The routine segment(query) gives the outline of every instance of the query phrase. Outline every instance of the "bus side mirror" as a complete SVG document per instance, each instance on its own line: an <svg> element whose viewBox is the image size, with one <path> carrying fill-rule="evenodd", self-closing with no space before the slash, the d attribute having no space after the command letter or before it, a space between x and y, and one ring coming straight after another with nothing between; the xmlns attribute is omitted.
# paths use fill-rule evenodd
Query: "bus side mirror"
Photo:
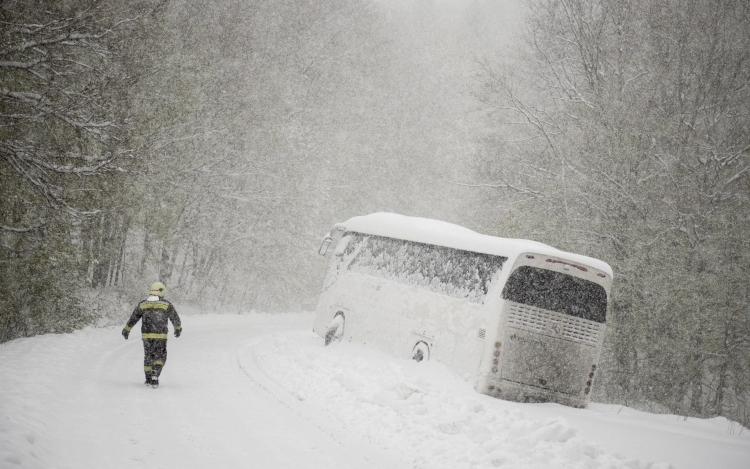
<svg viewBox="0 0 750 469"><path fill-rule="evenodd" d="M329 233L323 240L318 252L319 254L324 256L326 253L328 248L332 241L332 237Z"/></svg>

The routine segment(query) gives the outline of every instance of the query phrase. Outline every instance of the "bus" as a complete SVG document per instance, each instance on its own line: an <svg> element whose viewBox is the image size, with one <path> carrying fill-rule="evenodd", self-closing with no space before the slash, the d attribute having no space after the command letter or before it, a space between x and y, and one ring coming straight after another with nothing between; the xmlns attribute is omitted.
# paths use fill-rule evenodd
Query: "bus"
<svg viewBox="0 0 750 469"><path fill-rule="evenodd" d="M379 348L394 356L421 360L437 360L472 384L478 392L503 399L522 402L553 402L580 408L588 404L597 369L604 336L613 273L608 263L586 256L562 251L538 242L489 236L447 222L388 213L375 213L356 217L335 225L325 237L318 252L330 259L317 306L313 330L328 344L338 341L356 342Z"/></svg>

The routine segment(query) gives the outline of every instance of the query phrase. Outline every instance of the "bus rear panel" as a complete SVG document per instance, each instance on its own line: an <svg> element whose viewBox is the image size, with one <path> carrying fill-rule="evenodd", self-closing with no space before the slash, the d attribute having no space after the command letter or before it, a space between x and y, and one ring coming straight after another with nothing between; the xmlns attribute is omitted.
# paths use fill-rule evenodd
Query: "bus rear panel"
<svg viewBox="0 0 750 469"><path fill-rule="evenodd" d="M489 395L522 402L555 402L576 407L585 407L589 401L604 336L610 278L600 271L562 259L529 254L520 257L503 288L500 318L484 380L480 380L478 390Z"/></svg>

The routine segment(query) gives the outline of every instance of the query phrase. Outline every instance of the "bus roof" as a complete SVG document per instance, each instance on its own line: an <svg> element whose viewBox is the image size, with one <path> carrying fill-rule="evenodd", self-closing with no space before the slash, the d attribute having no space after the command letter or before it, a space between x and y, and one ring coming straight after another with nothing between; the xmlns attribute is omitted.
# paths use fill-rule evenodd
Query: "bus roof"
<svg viewBox="0 0 750 469"><path fill-rule="evenodd" d="M363 216L356 216L333 227L337 229L417 242L506 257L513 260L519 255L527 252L564 258L599 270L607 274L612 278L613 273L611 268L606 262L583 255L562 251L548 245L530 240L503 238L480 234L470 229L442 221L424 218L407 216L391 213L379 212Z"/></svg>

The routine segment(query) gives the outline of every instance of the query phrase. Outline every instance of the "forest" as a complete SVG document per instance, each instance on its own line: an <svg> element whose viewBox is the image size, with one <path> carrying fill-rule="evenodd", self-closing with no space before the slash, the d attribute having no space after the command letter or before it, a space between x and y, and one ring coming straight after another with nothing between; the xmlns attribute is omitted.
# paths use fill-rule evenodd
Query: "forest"
<svg viewBox="0 0 750 469"><path fill-rule="evenodd" d="M615 272L601 372L593 400L700 418L720 415L750 425L750 4L743 0L506 0L326 0L130 0L2 0L0 12L0 341L122 322L153 280L163 280L173 301L206 312L313 310L326 269L316 247L333 223L378 210L444 220L490 235L530 239L605 260Z"/></svg>

